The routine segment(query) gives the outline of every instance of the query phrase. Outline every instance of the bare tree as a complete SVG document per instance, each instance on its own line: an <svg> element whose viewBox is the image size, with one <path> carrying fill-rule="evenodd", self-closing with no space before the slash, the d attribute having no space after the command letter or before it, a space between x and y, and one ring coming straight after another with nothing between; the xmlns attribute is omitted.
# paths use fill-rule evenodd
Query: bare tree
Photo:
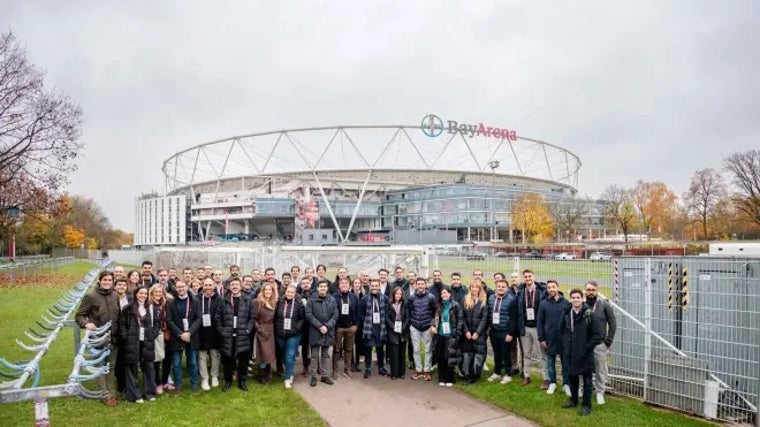
<svg viewBox="0 0 760 427"><path fill-rule="evenodd" d="M635 225L636 213L632 200L630 190L612 184L603 191L601 198L606 204L605 215L609 221L622 231L624 235L624 241L628 243L628 236Z"/></svg>
<svg viewBox="0 0 760 427"><path fill-rule="evenodd" d="M10 32L0 35L0 192L4 197L6 205L23 207L25 201L24 194L17 198L12 192L17 188L32 185L54 193L68 180L68 176L77 168L73 161L82 149L82 145L79 141L82 114L80 108L64 95L47 89L44 84L44 74L28 60L25 50Z"/></svg>
<svg viewBox="0 0 760 427"><path fill-rule="evenodd" d="M549 206L549 210L555 225L560 231L562 235L566 235L571 231L576 230L583 217L589 213L589 200L581 198L574 198L572 199L556 201Z"/></svg>
<svg viewBox="0 0 760 427"><path fill-rule="evenodd" d="M737 187L739 191L735 199L737 208L741 211L754 223L760 225L760 150L750 150L743 153L735 153L724 159L724 165L733 175L733 182Z"/></svg>
<svg viewBox="0 0 760 427"><path fill-rule="evenodd" d="M689 189L684 193L683 198L686 203L688 212L698 221L702 224L704 238L709 239L708 228L708 220L714 214L716 207L720 200L726 193L726 187L720 174L714 169L709 168L696 171L692 177Z"/></svg>

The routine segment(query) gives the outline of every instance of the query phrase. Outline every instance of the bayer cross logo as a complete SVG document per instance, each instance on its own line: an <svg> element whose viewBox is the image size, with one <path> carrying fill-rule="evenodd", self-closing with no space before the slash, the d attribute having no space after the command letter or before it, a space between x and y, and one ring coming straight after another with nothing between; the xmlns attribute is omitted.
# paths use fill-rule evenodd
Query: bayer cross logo
<svg viewBox="0 0 760 427"><path fill-rule="evenodd" d="M421 129L426 136L433 138L437 137L442 134L444 128L442 119L436 115L432 114L429 114L422 119L421 125Z"/></svg>

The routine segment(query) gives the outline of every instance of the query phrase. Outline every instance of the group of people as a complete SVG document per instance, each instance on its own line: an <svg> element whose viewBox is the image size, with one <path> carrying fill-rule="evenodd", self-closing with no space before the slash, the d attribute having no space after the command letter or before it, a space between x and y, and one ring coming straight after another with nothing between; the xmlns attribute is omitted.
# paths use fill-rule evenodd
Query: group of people
<svg viewBox="0 0 760 427"><path fill-rule="evenodd" d="M481 270L475 270L466 287L459 273L450 274L451 284L444 284L441 271L433 270L431 282L397 266L392 273L381 268L374 277L363 271L351 280L346 268L340 267L334 280L327 279L325 265L315 268L294 266L278 278L274 268L254 269L250 275L241 275L239 266L230 266L228 277L211 267L183 268L181 278L175 269L158 269L154 275L152 262L144 261L140 271L127 272L120 266L99 275L97 289L84 297L75 317L81 327L92 330L111 322L111 352L108 360L112 369L98 381L109 394L104 403L114 406L120 393L126 401L142 403L164 393L181 393L183 382L183 356L193 393L221 386L222 392L230 389L235 379L240 390L248 391L249 363L261 384L271 383L274 374L282 378L285 387L291 389L299 347L303 366L302 374L313 388L320 382L331 386L340 374L347 378L362 372L365 379L371 377L374 352L377 374L395 380L405 378L408 369L412 380L432 381L432 370L438 369L438 386L452 387L458 374L471 384L479 380L486 366L488 340L493 350L494 368L487 381L507 384L520 374L522 387L531 384L531 368L539 368L544 380L540 388L552 395L557 388L555 361L561 359L563 391L568 395L567 408L577 407L582 389L581 415L590 414L592 389L596 389L598 405L604 403L607 352L613 341L616 327L613 307L598 293L597 284L589 280L584 290L571 289L568 302L554 279L545 283L535 282L531 269L509 275L495 273L493 289L488 287Z"/></svg>

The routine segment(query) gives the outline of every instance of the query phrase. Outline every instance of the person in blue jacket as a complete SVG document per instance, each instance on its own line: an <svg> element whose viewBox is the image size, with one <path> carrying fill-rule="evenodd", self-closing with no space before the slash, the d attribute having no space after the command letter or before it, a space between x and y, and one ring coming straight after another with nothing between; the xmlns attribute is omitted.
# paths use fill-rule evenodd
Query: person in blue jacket
<svg viewBox="0 0 760 427"><path fill-rule="evenodd" d="M562 357L561 340L559 325L561 319L564 312L570 305L558 288L558 282L550 279L547 283L547 296L538 309L537 327L538 339L542 348L546 353L546 361L549 380L549 386L546 393L552 395L556 389L556 359L559 355L563 367L562 371L563 389L568 396L570 392L568 369L563 368L566 366Z"/></svg>

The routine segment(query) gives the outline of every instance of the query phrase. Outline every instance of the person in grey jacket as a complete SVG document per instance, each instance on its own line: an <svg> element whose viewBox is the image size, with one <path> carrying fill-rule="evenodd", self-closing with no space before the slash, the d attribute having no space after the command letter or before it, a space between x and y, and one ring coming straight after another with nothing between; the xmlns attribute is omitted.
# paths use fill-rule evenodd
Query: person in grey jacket
<svg viewBox="0 0 760 427"><path fill-rule="evenodd" d="M608 374L607 360L607 356L614 339L616 331L616 321L614 309L607 299L602 295L598 293L598 285L594 280L586 282L585 291L586 303L601 324L604 334L603 342L597 345L594 349L595 378L594 382L597 404L602 405L605 403L604 396Z"/></svg>
<svg viewBox="0 0 760 427"><path fill-rule="evenodd" d="M317 373L320 368L322 373L321 382L330 385L334 384L329 374L330 362L330 347L334 344L335 328L339 315L339 311L335 299L328 295L328 280L320 280L317 289L317 293L311 297L306 308L306 320L310 324L309 339L311 357L310 372L311 376L310 385L314 388L317 384Z"/></svg>

